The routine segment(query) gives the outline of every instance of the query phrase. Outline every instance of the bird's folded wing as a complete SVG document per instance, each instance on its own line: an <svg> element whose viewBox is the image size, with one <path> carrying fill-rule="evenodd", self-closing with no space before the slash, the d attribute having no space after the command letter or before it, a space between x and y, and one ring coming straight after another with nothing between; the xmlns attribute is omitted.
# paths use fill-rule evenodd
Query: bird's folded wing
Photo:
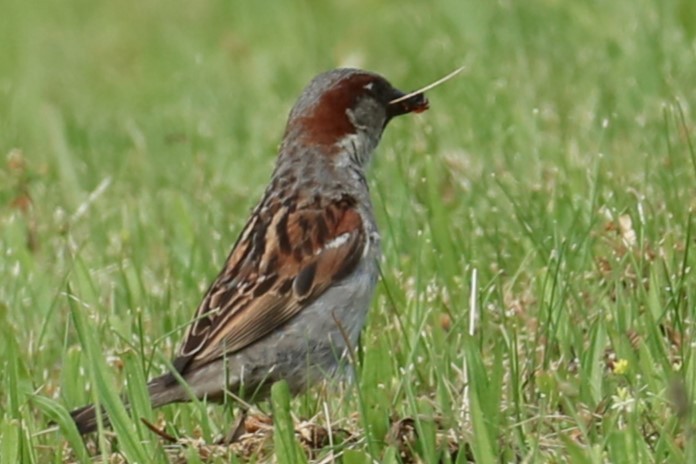
<svg viewBox="0 0 696 464"><path fill-rule="evenodd" d="M297 314L309 303L356 268L368 243L362 219L352 198L344 197L333 202L307 205L299 209L281 205L265 214L255 214L245 228L229 257L223 270L208 290L185 337L174 366L182 374L194 359L196 365L204 364L242 349L265 336Z"/></svg>

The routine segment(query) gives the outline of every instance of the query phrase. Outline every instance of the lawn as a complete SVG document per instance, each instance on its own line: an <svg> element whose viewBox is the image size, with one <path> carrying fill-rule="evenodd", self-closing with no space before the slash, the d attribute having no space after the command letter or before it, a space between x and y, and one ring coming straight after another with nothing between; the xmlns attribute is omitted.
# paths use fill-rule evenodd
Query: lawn
<svg viewBox="0 0 696 464"><path fill-rule="evenodd" d="M696 3L692 0L546 0L320 1L271 2L124 0L117 2L4 0L0 18L0 463L88 462L99 453L107 462L225 462L246 461L370 463L431 462L696 462L696 247ZM235 406L173 405L152 412L144 396L144 380L164 371L208 283L215 277L270 175L288 111L305 84L321 70L354 65L382 73L398 87L410 91L463 65L464 73L429 93L431 111L391 122L370 169L370 186L383 238L382 278L355 359L354 382L323 384L291 400L280 383L271 402L261 404L243 424L243 438L230 446L213 445L239 418ZM113 412L114 426L82 442L67 417L67 411L97 399ZM138 418L142 416L174 438L173 443L151 432ZM123 391L133 405L131 418L117 397Z"/></svg>

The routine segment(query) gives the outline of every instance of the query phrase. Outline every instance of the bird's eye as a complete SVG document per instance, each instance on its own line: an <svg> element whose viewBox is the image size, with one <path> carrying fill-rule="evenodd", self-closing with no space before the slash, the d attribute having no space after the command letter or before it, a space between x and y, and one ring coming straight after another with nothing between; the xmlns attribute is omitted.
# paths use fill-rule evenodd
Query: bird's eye
<svg viewBox="0 0 696 464"><path fill-rule="evenodd" d="M370 82L363 86L363 88L370 92L372 92L374 87L374 83L372 82Z"/></svg>

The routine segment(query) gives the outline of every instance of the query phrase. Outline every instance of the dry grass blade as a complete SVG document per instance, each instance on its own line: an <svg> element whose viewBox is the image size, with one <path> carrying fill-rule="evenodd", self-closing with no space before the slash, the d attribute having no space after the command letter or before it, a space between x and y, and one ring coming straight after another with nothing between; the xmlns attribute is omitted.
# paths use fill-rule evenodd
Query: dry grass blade
<svg viewBox="0 0 696 464"><path fill-rule="evenodd" d="M141 417L141 422L151 431L157 435L161 438L171 443L175 443L178 441L176 437L166 433L165 431L160 429L145 419Z"/></svg>
<svg viewBox="0 0 696 464"><path fill-rule="evenodd" d="M395 99L390 101L389 104L394 104L408 99L416 95L423 93L436 87L451 79L460 73L465 69L465 66L462 66L443 77L438 80L427 85L417 90L410 92L407 94Z"/></svg>

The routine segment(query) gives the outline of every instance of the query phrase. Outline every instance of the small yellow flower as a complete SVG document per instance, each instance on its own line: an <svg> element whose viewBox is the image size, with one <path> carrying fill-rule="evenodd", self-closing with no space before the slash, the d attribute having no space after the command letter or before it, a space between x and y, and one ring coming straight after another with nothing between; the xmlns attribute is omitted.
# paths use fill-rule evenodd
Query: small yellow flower
<svg viewBox="0 0 696 464"><path fill-rule="evenodd" d="M623 359L618 359L614 364L613 369L613 373L617 375L625 375L628 369L628 360L621 358Z"/></svg>

